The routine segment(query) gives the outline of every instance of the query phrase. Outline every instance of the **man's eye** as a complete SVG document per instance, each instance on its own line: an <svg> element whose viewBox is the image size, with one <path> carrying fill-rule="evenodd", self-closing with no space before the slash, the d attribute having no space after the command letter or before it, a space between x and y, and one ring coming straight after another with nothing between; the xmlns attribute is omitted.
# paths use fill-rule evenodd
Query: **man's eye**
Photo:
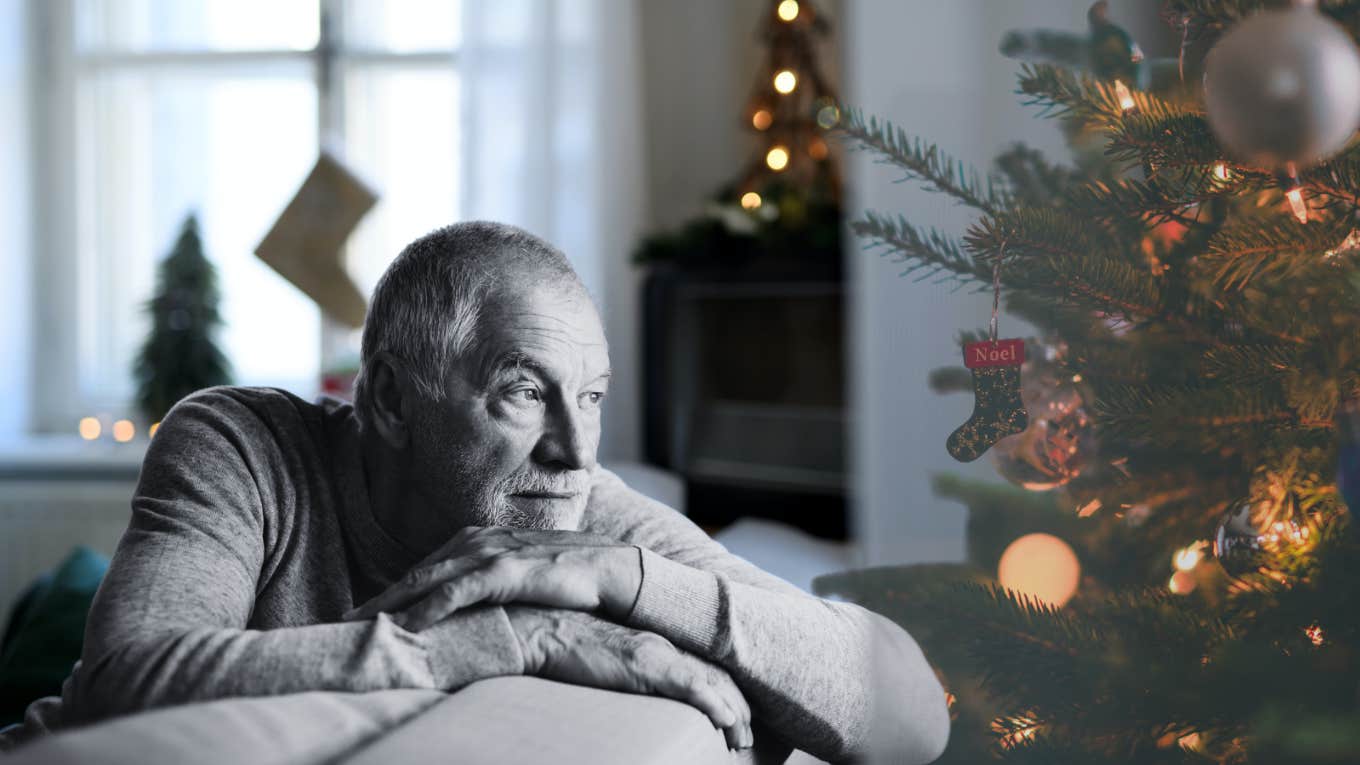
<svg viewBox="0 0 1360 765"><path fill-rule="evenodd" d="M586 393L584 397L587 403L593 405L597 405L601 402L605 395L604 392L595 391Z"/></svg>
<svg viewBox="0 0 1360 765"><path fill-rule="evenodd" d="M536 403L542 400L539 391L533 388L523 388L514 390L510 392L510 398L517 403Z"/></svg>

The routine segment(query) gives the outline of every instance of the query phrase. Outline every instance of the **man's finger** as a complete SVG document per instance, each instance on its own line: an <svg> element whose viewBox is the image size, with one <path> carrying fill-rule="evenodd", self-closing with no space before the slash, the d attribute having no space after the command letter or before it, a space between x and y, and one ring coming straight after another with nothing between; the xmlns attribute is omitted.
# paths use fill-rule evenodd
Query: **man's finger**
<svg viewBox="0 0 1360 765"><path fill-rule="evenodd" d="M410 632L419 632L463 608L483 601L492 590L491 576L485 568L467 574L455 580L447 581L433 589L429 594L394 618L398 625Z"/></svg>
<svg viewBox="0 0 1360 765"><path fill-rule="evenodd" d="M740 721L736 711L726 701L715 686L705 679L702 667L691 657L685 657L662 673L660 690L663 694L691 705L707 716L715 726L723 731L729 745L735 748L739 742L737 731Z"/></svg>
<svg viewBox="0 0 1360 765"><path fill-rule="evenodd" d="M708 681L717 688L719 693L734 711L737 721L729 730L729 742L735 748L748 748L753 746L753 735L751 727L751 712L748 703L739 688L728 673L717 667L705 664L708 675Z"/></svg>
<svg viewBox="0 0 1360 765"><path fill-rule="evenodd" d="M446 560L415 568L404 577L386 590L344 616L344 620L360 620L372 618L381 612L394 613L424 598L448 581L455 580L481 564L482 560L469 557L452 560Z"/></svg>

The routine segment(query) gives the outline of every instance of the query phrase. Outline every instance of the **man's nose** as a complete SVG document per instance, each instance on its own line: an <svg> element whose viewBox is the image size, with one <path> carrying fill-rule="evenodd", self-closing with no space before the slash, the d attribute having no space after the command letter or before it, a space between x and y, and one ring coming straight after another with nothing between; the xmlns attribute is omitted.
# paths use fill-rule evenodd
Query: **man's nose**
<svg viewBox="0 0 1360 765"><path fill-rule="evenodd" d="M560 465L563 469L580 470L592 468L595 464L597 439L591 421L576 407L568 403L563 406L551 407L556 410L550 413L546 430L539 442L540 462Z"/></svg>

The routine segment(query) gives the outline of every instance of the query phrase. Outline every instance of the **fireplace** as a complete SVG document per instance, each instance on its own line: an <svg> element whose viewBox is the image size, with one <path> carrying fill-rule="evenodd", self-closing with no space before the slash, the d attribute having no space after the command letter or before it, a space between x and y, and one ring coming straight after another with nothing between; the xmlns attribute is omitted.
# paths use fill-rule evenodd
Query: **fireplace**
<svg viewBox="0 0 1360 765"><path fill-rule="evenodd" d="M688 270L669 265L656 266L648 276L644 292L645 446L648 461L679 473L686 480L690 516L701 525L718 527L745 516L771 518L824 537L842 539L847 535L845 488L844 288L838 272L822 265L765 263L735 270Z"/></svg>

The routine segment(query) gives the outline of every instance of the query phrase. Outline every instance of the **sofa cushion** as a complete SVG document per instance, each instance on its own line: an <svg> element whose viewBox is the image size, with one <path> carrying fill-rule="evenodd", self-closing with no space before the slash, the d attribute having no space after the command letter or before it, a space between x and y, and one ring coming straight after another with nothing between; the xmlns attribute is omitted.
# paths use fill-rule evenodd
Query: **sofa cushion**
<svg viewBox="0 0 1360 765"><path fill-rule="evenodd" d="M93 598L108 567L108 558L83 546L74 549L54 571L38 580L21 600L11 616L0 656L0 728L22 720L25 706L40 697L60 694L62 685L81 653L86 618Z"/></svg>

